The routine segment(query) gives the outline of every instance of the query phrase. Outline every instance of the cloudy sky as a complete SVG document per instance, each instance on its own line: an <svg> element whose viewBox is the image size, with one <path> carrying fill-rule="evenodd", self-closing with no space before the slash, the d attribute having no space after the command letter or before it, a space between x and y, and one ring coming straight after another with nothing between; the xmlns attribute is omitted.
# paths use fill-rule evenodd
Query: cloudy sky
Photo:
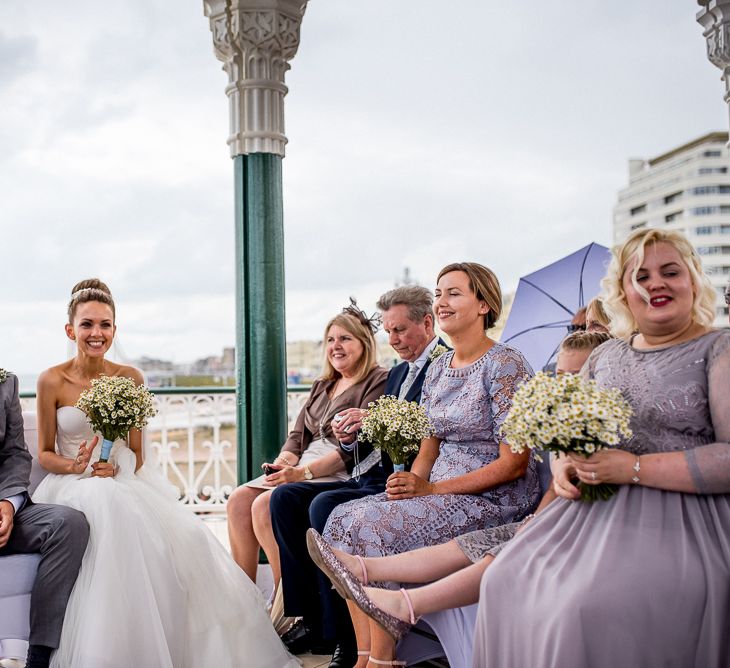
<svg viewBox="0 0 730 668"><path fill-rule="evenodd" d="M692 0L532 1L460 0L448 3L425 0L311 0L302 25L302 42L287 79L286 123L289 142L284 168L288 338L319 338L324 321L355 294L366 308L409 267L420 283L431 286L439 268L450 261L472 259L493 267L509 291L520 277L594 240L609 245L615 192L626 184L628 157L651 157L709 131L728 127L719 71L709 64ZM234 342L232 165L228 156L226 78L215 58L201 0L128 0L100 5L98 0L3 0L0 11L0 367L30 374L65 359L64 310L73 283L94 274L109 282L117 300L119 333L127 356L153 355L181 362L216 353Z"/></svg>

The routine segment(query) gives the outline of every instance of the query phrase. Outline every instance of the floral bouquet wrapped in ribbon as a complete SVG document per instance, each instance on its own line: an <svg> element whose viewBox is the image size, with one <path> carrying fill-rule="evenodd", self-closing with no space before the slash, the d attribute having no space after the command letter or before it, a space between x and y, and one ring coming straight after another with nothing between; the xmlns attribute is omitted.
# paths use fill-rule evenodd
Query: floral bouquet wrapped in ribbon
<svg viewBox="0 0 730 668"><path fill-rule="evenodd" d="M631 438L632 434L629 423L633 411L617 388L599 388L595 381L585 381L580 376L569 374L554 376L539 372L529 381L521 385L514 395L511 409L503 424L502 432L513 453L522 453L528 448L560 453L569 453L588 456L606 447L615 447L624 439ZM587 501L610 498L617 490L614 484L581 485L581 499Z"/></svg>
<svg viewBox="0 0 730 668"><path fill-rule="evenodd" d="M86 413L88 421L94 431L101 433L103 438L100 461L107 462L115 439L126 438L131 429L142 429L156 413L153 403L153 395L143 386L138 386L132 379L119 376L102 376L91 381L91 388L82 392L75 406Z"/></svg>
<svg viewBox="0 0 730 668"><path fill-rule="evenodd" d="M423 407L416 402L405 401L391 395L386 395L368 404L368 411L362 422L361 432L375 447L387 453L393 462L395 471L403 471L406 462L419 450L422 439L432 436L434 431Z"/></svg>

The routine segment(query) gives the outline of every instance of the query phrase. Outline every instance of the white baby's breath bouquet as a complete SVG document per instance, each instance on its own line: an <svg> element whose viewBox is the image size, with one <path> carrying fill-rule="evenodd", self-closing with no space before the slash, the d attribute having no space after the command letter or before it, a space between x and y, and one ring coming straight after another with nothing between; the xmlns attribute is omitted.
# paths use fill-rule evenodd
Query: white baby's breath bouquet
<svg viewBox="0 0 730 668"><path fill-rule="evenodd" d="M537 449L560 453L571 453L588 456L604 448L617 446L623 438L630 438L632 434L629 423L633 411L619 390L615 388L600 388L595 381L585 381L579 375L561 374L554 376L539 372L529 381L521 385L513 396L512 407L502 427L502 432L513 453L521 453L528 449ZM582 500L591 501L610 498L616 490L616 485L604 484L595 485L580 485Z"/></svg>
<svg viewBox="0 0 730 668"><path fill-rule="evenodd" d="M8 373L5 369L0 368L0 383L4 382L7 378L9 374Z"/></svg>
<svg viewBox="0 0 730 668"><path fill-rule="evenodd" d="M132 379L119 376L102 376L91 381L91 388L82 392L75 406L84 412L93 430L101 433L103 438L100 462L108 461L112 445L115 440L126 437L131 429L142 429L156 413L153 403L153 395L143 386L138 386Z"/></svg>
<svg viewBox="0 0 730 668"><path fill-rule="evenodd" d="M393 462L396 470L403 470L405 464L411 456L418 452L422 440L433 435L433 428L423 407L416 402L403 400L391 395L384 395L377 400L369 403L367 415L362 420L361 432L375 447L387 453Z"/></svg>

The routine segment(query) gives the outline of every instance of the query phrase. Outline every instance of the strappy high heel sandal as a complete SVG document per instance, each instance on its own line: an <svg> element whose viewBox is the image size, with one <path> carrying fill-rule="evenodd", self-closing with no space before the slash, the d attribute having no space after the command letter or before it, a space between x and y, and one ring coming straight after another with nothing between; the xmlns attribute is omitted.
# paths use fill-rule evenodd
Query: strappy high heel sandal
<svg viewBox="0 0 730 668"><path fill-rule="evenodd" d="M330 546L316 530L311 528L307 530L306 537L307 546L310 556L315 563L331 581L336 591L345 599L350 598L350 588L346 583L350 580L358 581L356 576L337 557ZM358 555L354 555L361 567L364 585L368 582L367 570L363 558Z"/></svg>

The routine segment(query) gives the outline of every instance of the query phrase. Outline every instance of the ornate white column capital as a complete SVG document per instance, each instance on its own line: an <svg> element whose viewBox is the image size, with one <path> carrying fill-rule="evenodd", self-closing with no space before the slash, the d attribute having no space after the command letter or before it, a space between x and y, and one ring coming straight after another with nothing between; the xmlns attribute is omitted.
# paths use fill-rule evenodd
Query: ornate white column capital
<svg viewBox="0 0 730 668"><path fill-rule="evenodd" d="M228 140L232 156L254 153L270 153L284 156L287 139L284 132L284 97L288 90L284 83L285 75L290 66L289 62L296 54L299 44L301 22L308 0L204 0L204 12L209 19L216 57L223 62L223 69L228 73L229 81L226 91L229 99L230 133Z"/></svg>
<svg viewBox="0 0 730 668"><path fill-rule="evenodd" d="M724 97L725 102L730 106L730 0L698 0L698 4L703 8L696 14L696 19L703 29L703 34L706 39L707 47L707 58L722 71L722 80L725 84L726 91Z"/></svg>

